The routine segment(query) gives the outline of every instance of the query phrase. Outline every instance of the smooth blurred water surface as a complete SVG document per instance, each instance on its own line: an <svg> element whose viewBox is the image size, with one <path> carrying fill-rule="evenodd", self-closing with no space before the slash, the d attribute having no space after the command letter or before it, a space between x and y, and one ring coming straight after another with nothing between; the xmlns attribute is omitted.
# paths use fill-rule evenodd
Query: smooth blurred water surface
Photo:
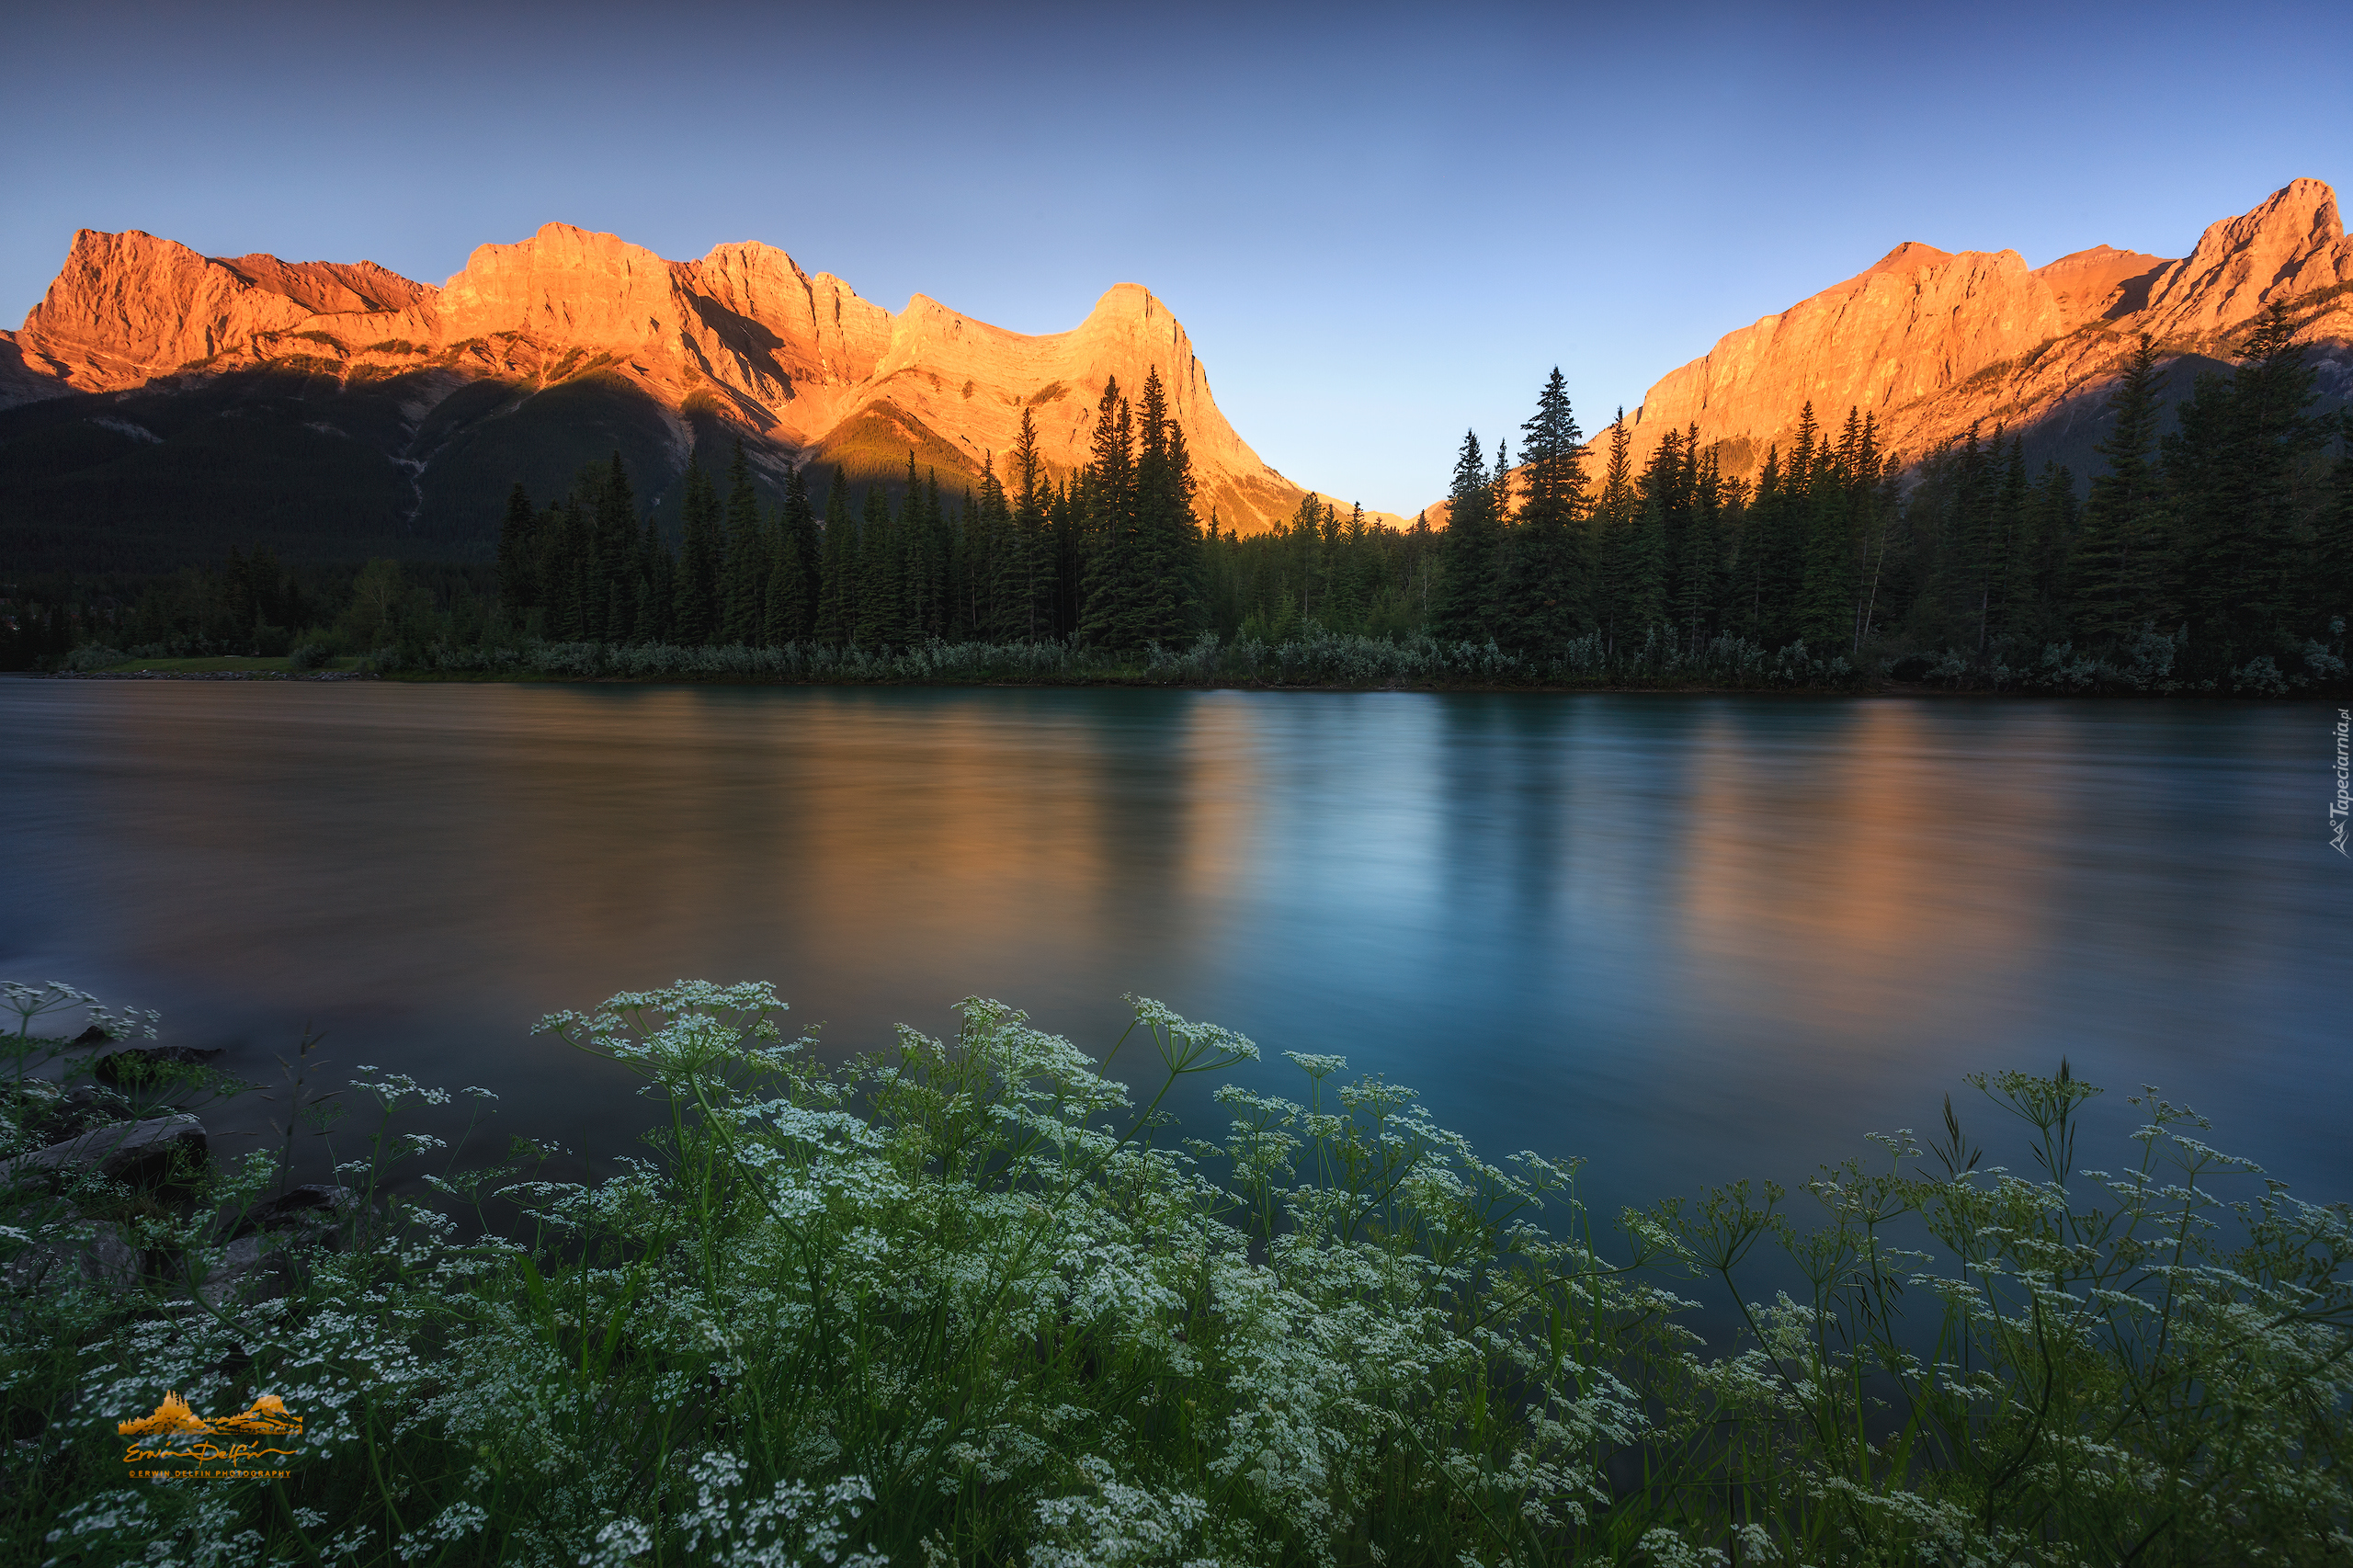
<svg viewBox="0 0 2353 1568"><path fill-rule="evenodd" d="M328 1032L327 1058L501 1093L498 1131L551 1134L608 1155L644 1120L624 1081L529 1029L542 1013L684 976L770 979L836 1053L880 1045L895 1020L946 1034L959 996L995 995L1099 1051L1133 991L1253 1035L1270 1058L1245 1081L1289 1093L1281 1050L1329 1051L1422 1090L1438 1118L1488 1151L1588 1156L1592 1198L1608 1207L1745 1175L1799 1178L1876 1130L1933 1127L1946 1090L1984 1134L1963 1072L2057 1064L2107 1086L2106 1128L2131 1124L2122 1094L2147 1081L2214 1118L2214 1137L2318 1199L2353 1198L2350 867L2325 842L2333 709L2218 703L1131 691L138 683L5 680L0 698L8 751L0 976L62 980L166 1014L166 1040L230 1048L225 1064L267 1080L308 1019ZM1192 1131L1215 1112L1197 1092L1182 1101ZM2086 1139L2086 1164L2125 1159Z"/></svg>

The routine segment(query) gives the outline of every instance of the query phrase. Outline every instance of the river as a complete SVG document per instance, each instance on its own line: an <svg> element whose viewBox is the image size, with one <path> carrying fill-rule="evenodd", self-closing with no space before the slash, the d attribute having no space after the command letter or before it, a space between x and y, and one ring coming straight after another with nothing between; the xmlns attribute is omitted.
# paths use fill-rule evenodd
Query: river
<svg viewBox="0 0 2353 1568"><path fill-rule="evenodd" d="M0 977L60 980L165 1013L167 1041L225 1048L224 1066L268 1083L307 1021L336 1073L365 1062L502 1095L496 1126L610 1157L648 1110L614 1074L529 1030L540 1014L683 976L770 980L835 1054L880 1045L895 1021L944 1034L959 996L995 995L1099 1051L1133 992L1251 1034L1268 1053L1242 1081L1283 1093L1297 1081L1279 1051L1329 1051L1421 1091L1436 1117L1494 1155L1526 1148L1589 1159L1589 1196L1602 1210L1745 1175L1798 1179L1876 1131L1932 1127L1948 1091L1981 1136L1998 1131L1961 1075L2059 1062L2107 1088L2085 1163L2122 1164L2130 1090L2151 1082L2214 1119L2213 1143L2253 1155L2310 1199L2353 1197L2353 1030L2347 1019L2353 869L2327 846L2335 711L2311 705L2061 700L45 681L0 680L8 767ZM214 1115L229 1140L256 1131L272 1107L252 1099ZM1199 1092L1181 1100L1190 1132L1216 1113Z"/></svg>

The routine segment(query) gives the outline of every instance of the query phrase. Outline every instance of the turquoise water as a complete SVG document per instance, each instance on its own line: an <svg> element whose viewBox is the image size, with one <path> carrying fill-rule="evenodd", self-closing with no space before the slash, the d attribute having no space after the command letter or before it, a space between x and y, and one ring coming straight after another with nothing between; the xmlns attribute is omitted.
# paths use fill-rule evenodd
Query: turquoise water
<svg viewBox="0 0 2353 1568"><path fill-rule="evenodd" d="M327 1058L501 1093L498 1131L553 1135L600 1159L622 1148L645 1109L615 1077L528 1030L541 1013L683 976L770 979L836 1053L880 1045L895 1020L944 1034L957 997L991 994L1100 1050L1133 991L1284 1050L1331 1051L1411 1085L1485 1151L1584 1155L1605 1207L1743 1175L1800 1177L1875 1130L1929 1126L1966 1070L2073 1064L2121 1131L2123 1093L2147 1081L2213 1117L2215 1143L2255 1154L2309 1198L2353 1197L2348 930L2353 869L2327 846L2333 709L2187 703L1480 695L137 683L1 680L9 754L0 976L64 980L165 1014L167 1040L227 1048L224 1064L267 1081L307 1020L328 1032ZM258 1130L268 1106L217 1116L224 1132ZM1271 1060L1246 1081L1279 1090L1291 1070Z"/></svg>

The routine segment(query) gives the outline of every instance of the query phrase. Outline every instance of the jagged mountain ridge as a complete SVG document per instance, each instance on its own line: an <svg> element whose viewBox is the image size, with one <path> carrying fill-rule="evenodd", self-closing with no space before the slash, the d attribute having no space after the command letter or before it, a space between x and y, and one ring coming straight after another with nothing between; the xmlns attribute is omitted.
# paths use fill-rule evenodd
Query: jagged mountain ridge
<svg viewBox="0 0 2353 1568"><path fill-rule="evenodd" d="M1002 330L918 295L895 315L767 244L723 244L696 261L672 262L617 237L551 222L520 244L483 245L438 290L366 263L286 263L267 255L214 258L146 233L80 232L58 277L19 331L0 336L0 483L33 481L13 507L39 518L46 489L66 499L47 508L52 535L102 524L90 512L168 506L166 487L150 482L176 443L248 449L290 489L323 483L324 496L355 496L371 536L414 534L423 546L485 546L514 478L547 495L585 459L619 447L650 495L666 495L689 460L722 464L739 435L770 488L790 465L818 464L858 481L903 474L908 453L960 486L993 456L1002 471L1028 409L1050 471L1064 474L1085 462L1097 397L1110 376L1132 395L1156 367L1193 452L1202 516L1256 532L1292 513L1306 492L1261 461L1220 413L1185 329L1154 294L1132 283L1115 285L1073 331L1038 337ZM373 449L378 474L351 451L326 450L340 440ZM266 426L270 441L230 438ZM270 446L306 449L298 461Z"/></svg>
<svg viewBox="0 0 2353 1568"><path fill-rule="evenodd" d="M2105 404L2124 360L2143 331L2178 368L2166 383L2174 397L2188 392L2191 370L2229 361L2256 317L2275 300L2288 305L2313 347L2325 400L2341 404L2353 391L2353 252L2329 185L2300 177L2245 214L2209 225L2190 256L2174 260L2098 245L2029 269L2018 251L1949 253L1912 241L1898 245L1871 267L1720 339L1710 352L1661 377L1627 417L1636 465L1649 459L1665 433L1697 427L1702 446L1716 445L1725 472L1753 478L1774 443L1787 450L1806 402L1833 436L1852 406L1876 416L1883 446L1909 465L1965 435L1972 424L2022 435L2031 461L2055 457L2085 481L2098 462L2090 449L2108 425ZM1606 431L1589 447L1588 475L1597 478Z"/></svg>

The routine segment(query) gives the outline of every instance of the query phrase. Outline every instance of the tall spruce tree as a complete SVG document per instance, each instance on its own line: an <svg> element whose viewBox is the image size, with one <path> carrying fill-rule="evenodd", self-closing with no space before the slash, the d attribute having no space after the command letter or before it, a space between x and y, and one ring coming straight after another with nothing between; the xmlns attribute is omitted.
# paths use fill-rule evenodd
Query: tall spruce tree
<svg viewBox="0 0 2353 1568"><path fill-rule="evenodd" d="M994 453L985 454L981 484L968 509L968 533L972 540L973 620L978 636L992 642L1016 642L1029 636L1028 574L1015 524L1013 505L994 465Z"/></svg>
<svg viewBox="0 0 2353 1568"><path fill-rule="evenodd" d="M497 541L495 560L496 592L503 619L517 631L526 628L530 613L540 603L538 563L540 551L538 517L524 486L518 480L510 490Z"/></svg>
<svg viewBox="0 0 2353 1568"><path fill-rule="evenodd" d="M2072 472L2063 466L2048 461L2028 489L2010 553L2000 631L2032 644L2058 640L2065 635L2058 612L2063 588L2062 575L2075 528L2076 508Z"/></svg>
<svg viewBox="0 0 2353 1568"><path fill-rule="evenodd" d="M1717 450L1711 447L1694 465L1698 438L1696 425L1686 435L1687 467L1691 469L1689 520L1682 537L1675 574L1674 612L1682 635L1690 648L1698 648L1717 630L1724 594L1724 494Z"/></svg>
<svg viewBox="0 0 2353 1568"><path fill-rule="evenodd" d="M1681 467L1681 435L1672 429L1665 431L1636 486L1638 504L1630 525L1618 535L1618 552L1610 574L1616 591L1613 643L1620 646L1635 646L1661 630L1669 616L1669 519Z"/></svg>
<svg viewBox="0 0 2353 1568"><path fill-rule="evenodd" d="M1142 594L1142 554L1137 526L1136 461L1132 410L1113 378L1108 378L1098 405L1089 462L1083 477L1085 551L1079 637L1090 645L1122 650L1140 645L1135 631Z"/></svg>
<svg viewBox="0 0 2353 1568"><path fill-rule="evenodd" d="M690 462L686 478L683 503L683 534L676 571L671 627L678 644L690 647L708 645L719 635L722 624L719 591L723 555L721 502L714 486L699 464Z"/></svg>
<svg viewBox="0 0 2353 1568"><path fill-rule="evenodd" d="M2109 403L2115 420L2107 437L2093 449L2107 460L2104 472L2093 477L2067 572L2073 636L2093 646L2120 643L2162 615L2163 480L2154 460L2161 408L2154 339L2144 332Z"/></svg>
<svg viewBox="0 0 2353 1568"><path fill-rule="evenodd" d="M2316 521L2307 580L2312 585L2306 616L2309 633L2342 656L2353 620L2353 407L2340 411L2338 421L2339 451L2335 464L2330 497Z"/></svg>
<svg viewBox="0 0 2353 1568"><path fill-rule="evenodd" d="M820 644L831 647L847 646L855 640L858 610L857 576L862 556L847 510L846 474L837 464L828 484L823 539L818 608L813 637Z"/></svg>
<svg viewBox="0 0 2353 1568"><path fill-rule="evenodd" d="M1447 641L1483 642L1493 636L1500 587L1500 542L1493 487L1475 432L1466 432L1449 490L1449 516L1440 549L1440 572L1429 620L1432 635Z"/></svg>
<svg viewBox="0 0 2353 1568"><path fill-rule="evenodd" d="M654 643L673 642L676 585L675 562L656 516L650 512L645 518L638 548L640 604L634 634L640 642Z"/></svg>
<svg viewBox="0 0 2353 1568"><path fill-rule="evenodd" d="M634 635L636 609L640 596L637 575L639 536L636 501L620 452L613 450L596 496L595 572L603 606L599 635L608 642L625 642Z"/></svg>
<svg viewBox="0 0 2353 1568"><path fill-rule="evenodd" d="M730 485L726 506L725 542L717 591L719 619L718 642L730 644L755 645L762 641L768 576L776 554L741 437L734 440L729 472Z"/></svg>
<svg viewBox="0 0 2353 1568"><path fill-rule="evenodd" d="M814 630L819 563L816 530L802 472L797 466L788 472L784 501L771 540L771 560L763 603L762 641L771 647L809 642Z"/></svg>
<svg viewBox="0 0 2353 1568"><path fill-rule="evenodd" d="M856 646L878 649L904 642L904 561L897 536L899 530L884 484L871 481L866 487L857 537L857 614L852 641Z"/></svg>
<svg viewBox="0 0 2353 1568"><path fill-rule="evenodd" d="M1008 629L1008 634L1033 642L1054 635L1056 596L1055 560L1047 515L1046 478L1038 445L1032 410L1025 405L1008 476L1014 483L1011 554L1020 579L1017 597L1018 631Z"/></svg>
<svg viewBox="0 0 2353 1568"><path fill-rule="evenodd" d="M2296 628L2300 470L2305 458L2327 441L2325 426L2307 415L2317 380L2284 307L2276 302L2257 320L2229 378L2203 377L2180 414L2179 428L2164 442L2165 476L2176 506L2173 594L2188 622L2192 666L2218 674L2256 656L2290 653Z"/></svg>
<svg viewBox="0 0 2353 1568"><path fill-rule="evenodd" d="M1585 531L1594 580L1590 597L1593 625L1608 639L1612 638L1622 617L1627 590L1624 576L1643 505L1631 459L1631 435L1621 405L1608 429L1609 444L1601 487Z"/></svg>
<svg viewBox="0 0 2353 1568"><path fill-rule="evenodd" d="M1750 635L1766 646L1779 649L1799 637L1798 605L1802 592L1818 427L1810 400L1803 404L1794 441L1786 459L1771 445L1748 520L1747 534L1753 555L1752 608L1756 620Z"/></svg>
<svg viewBox="0 0 2353 1568"><path fill-rule="evenodd" d="M593 525L585 512L580 488L576 483L572 493L554 506L541 531L547 545L541 579L546 597L546 634L556 642L589 641L593 633L587 613Z"/></svg>
<svg viewBox="0 0 2353 1568"><path fill-rule="evenodd" d="M1124 636L1127 646L1174 642L1189 629L1197 608L1199 530L1193 513L1194 480L1182 430L1169 411L1156 365L1150 367L1137 407L1138 445L1134 507L1135 585Z"/></svg>
<svg viewBox="0 0 2353 1568"><path fill-rule="evenodd" d="M1850 478L1842 454L1833 453L1812 463L1808 485L1802 502L1804 534L1802 585L1794 617L1797 636L1819 653L1848 647L1858 633L1856 550Z"/></svg>
<svg viewBox="0 0 2353 1568"><path fill-rule="evenodd" d="M1540 390L1536 410L1522 426L1520 505L1514 528L1510 572L1503 611L1506 632L1516 648L1538 657L1555 658L1583 631L1591 616L1589 576L1583 549L1588 501L1581 445L1583 435L1575 421L1562 373L1556 366Z"/></svg>

